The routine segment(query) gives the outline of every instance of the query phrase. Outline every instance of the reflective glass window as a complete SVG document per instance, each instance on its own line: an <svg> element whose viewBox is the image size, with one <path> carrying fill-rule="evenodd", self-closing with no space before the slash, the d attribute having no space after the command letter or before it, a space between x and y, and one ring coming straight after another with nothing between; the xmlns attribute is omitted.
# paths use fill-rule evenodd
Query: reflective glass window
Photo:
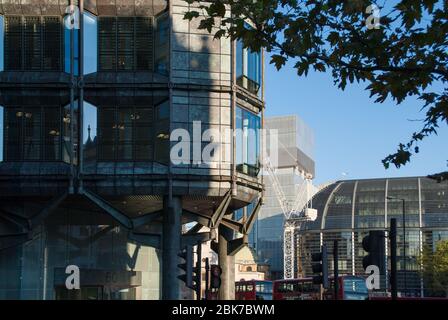
<svg viewBox="0 0 448 320"><path fill-rule="evenodd" d="M62 110L62 160L68 163L70 162L70 152L72 148L71 137L71 126L72 118L70 108L70 104L67 104ZM73 134L74 144L77 145L78 129L78 121L77 123L78 115L78 100L75 100L73 104ZM73 161L76 165L77 161L77 157L76 150L77 149L73 148Z"/></svg>
<svg viewBox="0 0 448 320"><path fill-rule="evenodd" d="M93 73L97 71L98 34L98 29L97 17L88 13L84 13L83 25L84 31L83 47L84 55L84 64L83 69L85 74ZM69 24L67 20L71 18L67 15L64 19L64 69L66 73L70 73L71 55L71 35L73 31L73 51L74 71L74 75L79 75L79 29L72 29L68 28Z"/></svg>
<svg viewBox="0 0 448 320"><path fill-rule="evenodd" d="M244 48L244 46L241 40L238 40L236 46L236 66L237 84L243 87L251 92L255 94L259 94L262 81L262 66L261 51L255 52L248 48ZM247 23L246 25L247 28L251 28Z"/></svg>
<svg viewBox="0 0 448 320"><path fill-rule="evenodd" d="M57 16L6 16L4 19L4 69L15 71L25 70L48 71L60 71L62 66L62 33L61 18Z"/></svg>
<svg viewBox="0 0 448 320"><path fill-rule="evenodd" d="M84 101L83 108L83 140L84 156L84 160L86 164L91 163L96 161L97 155L97 107L94 106Z"/></svg>
<svg viewBox="0 0 448 320"><path fill-rule="evenodd" d="M153 21L151 17L99 17L99 67L101 71L152 71L153 67Z"/></svg>
<svg viewBox="0 0 448 320"><path fill-rule="evenodd" d="M87 74L97 72L97 66L98 44L98 18L95 16L88 13L84 13L83 25L84 31L83 35L84 37L83 41L84 59L83 64L84 74Z"/></svg>
<svg viewBox="0 0 448 320"><path fill-rule="evenodd" d="M160 74L164 75L168 75L169 71L169 15L163 15L157 18L156 46L155 55L155 71Z"/></svg>
<svg viewBox="0 0 448 320"><path fill-rule="evenodd" d="M68 28L70 16L66 16L64 19L64 52L65 68L65 72L70 73L71 71L71 64L72 52L73 54L73 59L74 65L73 69L74 75L79 75L79 30L74 28L72 29ZM71 49L71 37L73 37L73 52Z"/></svg>
<svg viewBox="0 0 448 320"><path fill-rule="evenodd" d="M48 107L43 109L43 151L45 160L58 160L60 159L61 123L61 114L60 116L61 109L58 107Z"/></svg>
<svg viewBox="0 0 448 320"><path fill-rule="evenodd" d="M236 135L236 160L237 170L243 173L253 176L257 176L259 172L260 164L260 117L253 113L239 107L238 106L236 113L236 126L237 130Z"/></svg>
<svg viewBox="0 0 448 320"><path fill-rule="evenodd" d="M11 107L5 108L5 113L2 120L4 121L3 141L5 160L40 160L55 161L61 159L61 107L57 106L28 106L24 107Z"/></svg>
<svg viewBox="0 0 448 320"><path fill-rule="evenodd" d="M153 107L118 106L103 106L98 109L98 156L99 160L153 160Z"/></svg>

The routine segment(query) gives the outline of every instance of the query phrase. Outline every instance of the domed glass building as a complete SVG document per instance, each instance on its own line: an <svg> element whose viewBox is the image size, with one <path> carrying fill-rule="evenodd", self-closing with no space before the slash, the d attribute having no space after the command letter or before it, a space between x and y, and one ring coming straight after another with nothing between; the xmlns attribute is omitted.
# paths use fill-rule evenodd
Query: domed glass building
<svg viewBox="0 0 448 320"><path fill-rule="evenodd" d="M311 263L311 254L319 251L321 245L325 243L328 249L330 269L333 273L333 241L338 239L339 265L339 274L365 274L361 261L366 254L362 247L362 239L371 230L384 230L388 232L391 218L397 218L397 246L398 292L412 296L430 295L431 289L421 276L418 257L425 246L435 249L438 241L448 239L448 181L439 183L434 180L423 177L412 177L408 178L375 179L340 181L334 183L319 192L312 199L312 207L317 209L318 215L316 220L302 224L297 233L298 276L312 276ZM385 240L388 268L390 271L390 244ZM405 238L403 230L403 198L405 203ZM384 280L383 289L388 285ZM407 259L403 255L405 250ZM387 273L383 280L388 278Z"/></svg>

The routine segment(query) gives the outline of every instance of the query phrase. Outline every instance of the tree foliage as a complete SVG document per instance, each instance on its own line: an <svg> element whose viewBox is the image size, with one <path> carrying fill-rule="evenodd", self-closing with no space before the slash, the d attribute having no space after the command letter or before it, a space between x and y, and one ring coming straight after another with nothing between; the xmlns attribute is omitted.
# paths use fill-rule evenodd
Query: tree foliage
<svg viewBox="0 0 448 320"><path fill-rule="evenodd" d="M358 82L367 83L366 89L379 104L390 98L401 105L409 96L415 96L422 101L422 110L425 114L420 130L412 135L408 142L399 144L396 152L383 159L383 165L387 168L392 164L399 168L409 162L412 155L419 152L419 142L429 135L437 134L439 126L448 124L448 0L402 0L386 7L379 6L379 28L372 27L372 13L366 13L366 9L372 5L372 1L356 0L339 1L335 0L320 1L278 0L219 0L203 2L195 0L185 0L193 5L185 15L185 19L200 19L200 28L205 29L214 34L216 38L229 37L234 40L241 39L245 47L255 50L263 48L271 55L271 62L278 69L282 68L287 61L292 61L299 76L306 76L311 68L318 72L331 72L335 85L344 90L348 83ZM254 28L245 28L245 22L249 22ZM226 10L231 9L232 15L226 14Z"/></svg>
<svg viewBox="0 0 448 320"><path fill-rule="evenodd" d="M420 262L423 267L422 269L423 275L426 285L430 290L432 295L440 295L448 297L448 240L437 242L436 250L434 252L431 247L425 247L422 254L420 258Z"/></svg>

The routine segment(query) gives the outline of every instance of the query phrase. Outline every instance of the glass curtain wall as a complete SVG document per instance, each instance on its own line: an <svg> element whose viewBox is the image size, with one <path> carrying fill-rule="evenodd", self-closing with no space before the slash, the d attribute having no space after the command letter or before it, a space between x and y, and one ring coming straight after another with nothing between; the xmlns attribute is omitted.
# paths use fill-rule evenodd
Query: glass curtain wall
<svg viewBox="0 0 448 320"><path fill-rule="evenodd" d="M251 176L258 176L260 168L260 118L259 116L240 107L237 107L236 112L236 166L238 171Z"/></svg>
<svg viewBox="0 0 448 320"><path fill-rule="evenodd" d="M262 83L262 64L261 60L262 56L261 51L253 51L249 48L244 48L242 41L238 40L236 46L236 68L237 84L242 87L254 94L259 95L261 90L260 90ZM246 28L251 28L247 23Z"/></svg>

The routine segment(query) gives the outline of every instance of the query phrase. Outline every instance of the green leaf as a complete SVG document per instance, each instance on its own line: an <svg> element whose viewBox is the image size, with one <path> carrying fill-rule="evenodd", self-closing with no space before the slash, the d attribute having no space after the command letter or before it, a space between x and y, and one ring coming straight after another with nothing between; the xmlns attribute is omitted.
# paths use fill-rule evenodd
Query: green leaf
<svg viewBox="0 0 448 320"><path fill-rule="evenodd" d="M287 59L284 56L280 55L272 55L270 63L275 65L276 69L279 70L285 65Z"/></svg>

